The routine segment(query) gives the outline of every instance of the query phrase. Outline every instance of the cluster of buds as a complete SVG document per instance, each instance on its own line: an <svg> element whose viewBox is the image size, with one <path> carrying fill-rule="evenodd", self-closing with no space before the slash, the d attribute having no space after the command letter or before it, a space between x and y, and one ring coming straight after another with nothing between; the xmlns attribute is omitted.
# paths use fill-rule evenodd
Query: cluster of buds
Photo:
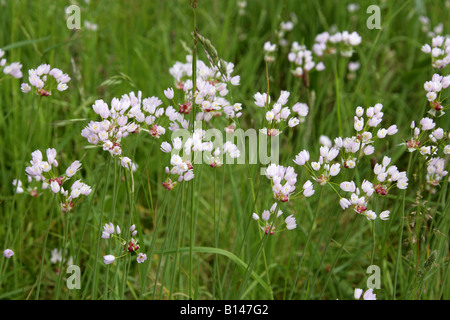
<svg viewBox="0 0 450 320"><path fill-rule="evenodd" d="M41 64L35 69L31 69L28 71L29 75L29 83L22 83L21 88L23 93L27 93L31 91L33 86L35 94L42 96L51 96L52 90L56 89L61 92L68 89L67 83L72 79L70 77L58 68L53 68L48 64Z"/></svg>
<svg viewBox="0 0 450 320"><path fill-rule="evenodd" d="M283 211L277 206L277 203L274 203L270 209L271 210L264 210L261 214L261 220L258 214L254 213L252 216L254 220L258 222L260 228L265 234L270 235L274 235L275 232L279 232L285 229L276 230L275 220L283 215ZM293 215L289 215L289 216L285 218L286 230L292 230L297 227L295 218Z"/></svg>
<svg viewBox="0 0 450 320"><path fill-rule="evenodd" d="M63 212L71 211L81 199L81 196L88 196L91 192L91 187L79 180L75 181L70 188L70 192L62 186L63 184L75 175L81 169L81 163L77 160L72 163L66 170L64 175L57 175L52 168L58 167L58 163L56 159L57 151L52 148L48 148L46 152L47 157L47 161L43 161L43 156L41 150L35 150L32 154L31 166L26 167L25 172L27 173L29 181L31 180L42 181L46 189L50 189L53 193L58 195L60 199L60 205ZM21 182L16 180L14 184L17 192L23 191ZM37 196L37 190L35 194L31 194Z"/></svg>
<svg viewBox="0 0 450 320"><path fill-rule="evenodd" d="M107 255L103 256L105 264L111 264L117 259L121 258L129 254L135 255L138 254L136 259L138 263L144 262L147 258L146 254L136 252L140 249L140 246L137 237L136 239L137 231L135 225L132 225L129 230L131 234L131 239L127 241L122 238L121 233L122 233L121 229L118 224L115 228L111 221L110 223L105 223L101 238L106 239L116 239L120 244L123 249L124 253L117 257L113 255Z"/></svg>
<svg viewBox="0 0 450 320"><path fill-rule="evenodd" d="M261 132L270 136L277 136L287 127L294 127L301 123L303 123L309 111L309 107L303 103L297 103L291 108L286 105L291 92L285 91L281 91L279 99L270 106L271 98L265 93L260 93L258 92L254 95L255 103L259 108L265 108L266 112L265 118L266 120L267 126L260 130Z"/></svg>

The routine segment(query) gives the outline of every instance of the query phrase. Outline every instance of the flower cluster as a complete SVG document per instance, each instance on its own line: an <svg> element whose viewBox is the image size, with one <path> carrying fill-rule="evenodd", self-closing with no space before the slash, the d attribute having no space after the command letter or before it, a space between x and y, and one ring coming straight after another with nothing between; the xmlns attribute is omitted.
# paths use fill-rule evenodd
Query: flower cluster
<svg viewBox="0 0 450 320"><path fill-rule="evenodd" d="M113 255L107 255L103 256L105 264L111 264L117 259L121 258L129 254L135 255L138 254L136 259L138 263L144 262L147 258L146 254L136 252L140 249L140 246L137 237L136 239L137 231L135 225L132 225L129 229L132 238L128 241L124 240L121 235L121 229L118 224L115 228L111 221L110 223L105 223L101 238L106 239L115 239L119 242L125 253L117 257Z"/></svg>
<svg viewBox="0 0 450 320"><path fill-rule="evenodd" d="M277 136L287 127L294 127L303 122L309 111L309 107L303 103L297 103L291 108L286 105L291 92L285 91L281 91L279 99L270 107L271 98L265 93L262 94L258 92L254 95L255 103L258 107L264 107L266 111L265 119L268 125L261 130L261 132L270 136ZM293 111L295 115L292 115Z"/></svg>
<svg viewBox="0 0 450 320"><path fill-rule="evenodd" d="M301 151L294 160L296 164L302 166L306 165L306 167L312 175L314 180L321 185L325 185L329 181L331 177L338 175L341 169L341 165L345 168L350 169L355 168L360 157L373 154L375 150L373 145L376 138L383 139L388 135L392 135L398 132L397 126L393 125L386 129L380 128L374 137L376 126L377 128L383 119L382 105L378 103L374 106L370 107L365 110L361 107L356 107L356 114L354 118L354 128L357 135L350 137L337 137L334 141L334 146L331 146L331 141L327 138L327 145L320 146L320 155L317 162L309 162L310 158L310 153L306 150ZM340 162L335 160L340 153L341 157Z"/></svg>
<svg viewBox="0 0 450 320"><path fill-rule="evenodd" d="M5 53L6 52L1 49L0 50L0 68L3 68L3 73L11 76L17 79L21 79L23 75L21 70L22 66L23 65L19 62L14 62L8 65L6 65L7 61L5 57L4 59L3 57Z"/></svg>
<svg viewBox="0 0 450 320"><path fill-rule="evenodd" d="M285 225L286 223L285 229L277 230L275 231L276 227L275 222L276 219L283 215L283 211L277 206L277 203L274 203L270 209L271 210L264 210L261 214L261 220L258 214L254 213L252 216L254 220L258 222L260 228L268 235L272 235L276 232L282 231L286 229L291 230L295 229L297 226L295 217L292 214L285 218Z"/></svg>
<svg viewBox="0 0 450 320"><path fill-rule="evenodd" d="M123 155L123 144L122 140L132 134L136 134L142 131L146 132L154 138L159 138L166 133L165 127L161 124L167 122L167 118L171 117L171 112L176 112L172 109L165 109L161 107L162 101L155 97L146 98L142 100L142 94L140 91L136 97L134 91L124 95L119 99L114 97L111 102L111 108L102 100L97 100L92 107L94 111L104 120L100 121L92 121L82 130L81 135L94 145L101 145L102 149L109 152L113 157L117 157L124 168L129 169L133 169L133 163L131 159Z"/></svg>
<svg viewBox="0 0 450 320"><path fill-rule="evenodd" d="M427 37L428 36L432 38L437 36L438 35L442 34L443 30L443 23L440 23L434 27L433 28L430 24L430 19L426 16L421 15L420 17L419 15L419 21L421 25L421 29L422 31L427 33Z"/></svg>
<svg viewBox="0 0 450 320"><path fill-rule="evenodd" d="M313 70L321 71L325 69L324 63L320 61L321 62L316 63L313 58L312 52L305 47L307 46L301 45L297 42L292 42L291 50L288 55L288 59L291 63L295 64L294 70L292 71L293 75L297 77L301 77L305 74Z"/></svg>
<svg viewBox="0 0 450 320"><path fill-rule="evenodd" d="M422 46L421 50L425 53L431 55L432 67L434 68L441 69L450 63L450 37L444 37L439 35L432 38L431 44L426 44Z"/></svg>
<svg viewBox="0 0 450 320"><path fill-rule="evenodd" d="M172 190L179 182L188 181L194 178L194 172L193 167L196 157L203 157L208 163L213 168L222 166L224 156L228 156L232 158L239 158L240 152L236 145L227 140L223 145L224 146L214 148L214 143L211 141L205 141L205 131L201 129L196 129L193 134L184 141L179 137L174 138L171 144L167 142L163 142L160 149L165 153L172 153L170 161L171 168L167 167L165 169L166 174L168 175L162 185L168 190ZM179 155L180 151L183 151L183 156Z"/></svg>
<svg viewBox="0 0 450 320"><path fill-rule="evenodd" d="M344 191L352 193L350 199L344 198L340 198L340 204L343 210L344 210L351 206L356 213L363 215L369 220L374 220L377 218L377 214L372 210L368 210L368 205L369 201L374 194L375 190L373 184L365 179L361 185L362 194L359 188L358 189L353 181L345 181L340 184L340 188ZM389 219L390 211L386 210L379 214L379 218L382 220L386 220Z"/></svg>
<svg viewBox="0 0 450 320"><path fill-rule="evenodd" d="M55 248L51 251L51 255L50 262L53 264L57 264L57 263L62 261L63 259L62 249ZM73 265L73 257L70 256L67 262L67 264L68 266ZM65 251L65 255L67 255L67 251Z"/></svg>
<svg viewBox="0 0 450 320"><path fill-rule="evenodd" d="M315 54L320 57L326 54L335 54L338 52L345 57L350 57L353 55L354 47L360 45L362 38L357 32L352 32L345 31L341 32L338 32L331 34L328 32L324 32L317 35L315 39L315 43L312 48Z"/></svg>
<svg viewBox="0 0 450 320"><path fill-rule="evenodd" d="M224 115L226 119L238 118L242 115L241 110L241 104L231 104L225 97L229 94L228 84L235 86L240 85L240 76L232 76L234 69L234 64L221 60L221 70L214 66L208 67L202 60L197 60L197 71L196 88L193 88L192 75L192 55L186 56L186 63L176 62L169 70L175 81L175 87L183 91L184 95L181 103L177 103L173 100L174 94L172 88L167 91L166 97L179 107L179 114L186 115L190 113L193 107L193 102L201 109L196 114L196 120L199 121L203 120L208 122L214 117L218 117ZM181 116L179 122L186 121Z"/></svg>
<svg viewBox="0 0 450 320"><path fill-rule="evenodd" d="M28 71L29 75L29 83L22 83L21 88L24 93L27 93L31 91L33 86L35 94L42 96L51 96L52 90L56 89L59 91L64 91L68 89L67 83L72 79L61 70L57 68L53 68L48 64L41 64L35 69L31 69Z"/></svg>
<svg viewBox="0 0 450 320"><path fill-rule="evenodd" d="M354 128L356 132L355 136L343 138L339 137L334 140L335 144L334 147L342 151L342 163L345 168L354 168L358 159L359 158L364 155L370 155L374 153L375 149L373 145L376 139L383 139L397 133L398 129L396 125L392 125L387 128L379 128L375 135L375 131L382 121L384 115L382 111L383 105L377 102L373 107L369 107L365 110L359 106L356 109L354 120Z"/></svg>
<svg viewBox="0 0 450 320"><path fill-rule="evenodd" d="M373 188L375 192L381 195L386 195L391 187L395 184L399 189L406 189L408 185L408 181L407 174L405 171L400 172L397 167L393 165L389 166L391 158L384 156L381 164L375 164L373 171L376 176L376 180L374 183Z"/></svg>
<svg viewBox="0 0 450 320"><path fill-rule="evenodd" d="M427 93L426 96L429 102L430 108L429 113L434 116L438 115L441 116L444 114L441 96L442 90L448 88L450 84L450 74L444 77L438 74L434 74L431 81L426 81L424 84L424 88Z"/></svg>
<svg viewBox="0 0 450 320"><path fill-rule="evenodd" d="M25 171L30 179L33 179L45 183L45 187L50 189L55 194L59 195L61 209L63 212L67 212L73 209L77 203L81 201L82 196L88 196L91 192L91 187L79 180L76 181L71 185L70 190L63 187L63 184L75 175L81 168L81 163L77 160L72 163L66 170L64 175L59 175L54 172L53 168L59 167L56 159L57 151L52 148L48 148L46 152L47 157L47 161L43 160L42 152L39 149L31 153L32 159L30 162L31 166L26 167ZM21 188L21 182L16 182L16 190Z"/></svg>
<svg viewBox="0 0 450 320"><path fill-rule="evenodd" d="M309 152L306 150L301 151L296 157L293 161L298 165L303 166L305 165L312 175L314 181L323 186L330 180L330 178L338 175L341 169L341 165L338 163L333 163L333 161L338 155L340 151L336 148L330 148L327 146L320 146L320 154L319 158L317 162L309 162L310 158Z"/></svg>
<svg viewBox="0 0 450 320"><path fill-rule="evenodd" d="M280 165L270 164L266 170L265 174L267 178L271 180L273 194L275 199L278 201L285 202L289 201L290 196L295 190L295 185L297 181L297 175L293 167L284 167Z"/></svg>
<svg viewBox="0 0 450 320"><path fill-rule="evenodd" d="M296 13L291 13L290 17L291 19L287 21L282 21L279 26L277 33L278 38L278 42L281 47L285 47L288 46L288 42L289 43L287 39L285 39L286 33L291 32L293 29L298 20L295 14Z"/></svg>

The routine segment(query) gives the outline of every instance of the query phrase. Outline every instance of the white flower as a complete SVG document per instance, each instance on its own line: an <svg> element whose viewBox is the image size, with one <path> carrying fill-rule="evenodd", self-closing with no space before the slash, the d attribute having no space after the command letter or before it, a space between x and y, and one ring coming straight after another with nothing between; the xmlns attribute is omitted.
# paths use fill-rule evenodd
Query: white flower
<svg viewBox="0 0 450 320"><path fill-rule="evenodd" d="M366 216L368 220L374 220L376 219L376 215L374 211L371 210L367 210L365 213Z"/></svg>
<svg viewBox="0 0 450 320"><path fill-rule="evenodd" d="M27 83L22 83L21 85L21 89L23 93L29 93L27 92L31 91L31 86Z"/></svg>
<svg viewBox="0 0 450 320"><path fill-rule="evenodd" d="M304 103L297 103L292 107L292 111L297 112L300 116L305 117L308 115L309 109L308 105Z"/></svg>
<svg viewBox="0 0 450 320"><path fill-rule="evenodd" d="M67 177L72 177L78 171L81 166L81 163L77 160L76 160L67 168L66 173Z"/></svg>
<svg viewBox="0 0 450 320"><path fill-rule="evenodd" d="M376 300L376 294L373 293L373 289L368 289L364 294L363 296L364 300Z"/></svg>
<svg viewBox="0 0 450 320"><path fill-rule="evenodd" d="M160 148L164 153L168 153L172 151L172 147L168 142L164 142L161 144L161 148Z"/></svg>
<svg viewBox="0 0 450 320"><path fill-rule="evenodd" d="M115 256L111 255L105 255L107 256L103 256L104 262L106 264L110 264L114 262L115 260Z"/></svg>
<svg viewBox="0 0 450 320"><path fill-rule="evenodd" d="M355 288L354 295L355 299L359 300L363 292L363 290L358 288Z"/></svg>
<svg viewBox="0 0 450 320"><path fill-rule="evenodd" d="M340 205L343 210L347 209L350 205L351 203L348 199L344 198L341 198L339 204L340 202Z"/></svg>
<svg viewBox="0 0 450 320"><path fill-rule="evenodd" d="M50 188L53 193L55 193L55 194L60 192L60 186L58 182L54 180L50 183Z"/></svg>
<svg viewBox="0 0 450 320"><path fill-rule="evenodd" d="M10 249L5 249L3 253L4 257L7 258L11 258L14 254L14 252Z"/></svg>
<svg viewBox="0 0 450 320"><path fill-rule="evenodd" d="M404 179L399 179L397 182L397 187L400 189L406 189L408 185L408 179L406 178L402 178Z"/></svg>
<svg viewBox="0 0 450 320"><path fill-rule="evenodd" d="M298 118L294 117L290 119L288 123L289 127L293 127L297 126L300 122L300 120Z"/></svg>
<svg viewBox="0 0 450 320"><path fill-rule="evenodd" d="M324 135L321 135L319 138L319 143L324 146L326 146L330 148L332 147L332 142L330 138Z"/></svg>
<svg viewBox="0 0 450 320"><path fill-rule="evenodd" d="M264 51L269 52L274 52L276 49L276 45L274 44L272 44L268 41L264 43Z"/></svg>
<svg viewBox="0 0 450 320"><path fill-rule="evenodd" d="M145 261L146 259L147 261L147 255L142 253L139 253L136 260L137 260L138 263L141 263Z"/></svg>
<svg viewBox="0 0 450 320"><path fill-rule="evenodd" d="M297 225L296 226L296 221L294 217L292 216L294 215L289 215L285 220L287 229L290 230L295 229Z"/></svg>
<svg viewBox="0 0 450 320"><path fill-rule="evenodd" d="M302 166L310 159L310 155L308 151L306 150L304 150L300 152L293 161L298 165Z"/></svg>
<svg viewBox="0 0 450 320"><path fill-rule="evenodd" d="M174 95L174 90L171 88L166 89L168 90L164 90L164 94L166 97L166 98L170 100L173 99Z"/></svg>
<svg viewBox="0 0 450 320"><path fill-rule="evenodd" d="M344 191L349 192L355 192L356 188L356 186L354 182L352 181L350 182L346 181L345 181L340 184L340 188Z"/></svg>
<svg viewBox="0 0 450 320"><path fill-rule="evenodd" d="M330 170L330 175L332 176L336 176L340 171L340 164L338 163L334 163L336 164L331 165Z"/></svg>
<svg viewBox="0 0 450 320"><path fill-rule="evenodd" d="M379 216L380 219L383 220L387 220L389 219L390 211L386 211L388 210L381 212Z"/></svg>

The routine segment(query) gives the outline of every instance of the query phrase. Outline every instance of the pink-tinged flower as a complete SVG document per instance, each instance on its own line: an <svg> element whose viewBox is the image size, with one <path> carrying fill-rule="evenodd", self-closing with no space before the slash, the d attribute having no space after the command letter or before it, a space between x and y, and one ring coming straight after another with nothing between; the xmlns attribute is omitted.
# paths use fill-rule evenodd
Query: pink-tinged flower
<svg viewBox="0 0 450 320"><path fill-rule="evenodd" d="M137 262L140 263L141 263L147 260L147 255L142 253L139 253L137 257Z"/></svg>
<svg viewBox="0 0 450 320"><path fill-rule="evenodd" d="M381 212L379 216L380 219L383 220L387 220L389 219L390 211L386 210L386 211Z"/></svg>
<svg viewBox="0 0 450 320"><path fill-rule="evenodd" d="M393 135L397 133L398 131L398 129L396 125L394 125L390 126L387 130L387 134L389 135Z"/></svg>
<svg viewBox="0 0 450 320"><path fill-rule="evenodd" d="M66 173L67 177L69 177L69 178L76 174L76 172L80 169L81 165L80 161L76 160L67 168Z"/></svg>
<svg viewBox="0 0 450 320"><path fill-rule="evenodd" d="M10 249L5 249L3 253L4 257L9 259L10 258L14 255L14 252Z"/></svg>
<svg viewBox="0 0 450 320"><path fill-rule="evenodd" d="M348 199L344 198L341 198L340 201L340 205L343 210L347 209L350 205L351 203Z"/></svg>
<svg viewBox="0 0 450 320"><path fill-rule="evenodd" d="M369 220L375 220L377 216L374 211L370 210L367 210L365 213L366 218Z"/></svg>
<svg viewBox="0 0 450 320"><path fill-rule="evenodd" d="M346 181L345 181L340 184L340 188L344 191L349 192L355 192L356 188L356 186L354 182L352 181L350 182Z"/></svg>
<svg viewBox="0 0 450 320"><path fill-rule="evenodd" d="M363 296L364 300L377 300L376 298L376 294L373 293L373 289L368 289L364 294Z"/></svg>
<svg viewBox="0 0 450 320"><path fill-rule="evenodd" d="M294 215L289 215L285 220L286 224L286 228L289 230L295 229L297 227L296 223L296 219L292 216Z"/></svg>
<svg viewBox="0 0 450 320"><path fill-rule="evenodd" d="M172 146L167 142L163 142L160 149L165 153L170 153L172 150Z"/></svg>
<svg viewBox="0 0 450 320"><path fill-rule="evenodd" d="M108 223L104 225L104 232L111 234L112 234L116 231L115 230L114 226L111 221L108 225Z"/></svg>
<svg viewBox="0 0 450 320"><path fill-rule="evenodd" d="M103 256L104 262L106 264L110 264L114 262L115 260L115 256L111 255L105 255L107 256Z"/></svg>
<svg viewBox="0 0 450 320"><path fill-rule="evenodd" d="M306 150L304 150L300 152L293 161L298 165L302 166L310 159L310 155L308 151Z"/></svg>
<svg viewBox="0 0 450 320"><path fill-rule="evenodd" d="M50 188L53 193L55 193L55 194L60 192L60 188L61 188L59 183L55 180L53 180L50 184Z"/></svg>
<svg viewBox="0 0 450 320"><path fill-rule="evenodd" d="M174 90L171 88L166 89L168 90L164 90L164 94L166 97L166 98L170 100L174 98Z"/></svg>
<svg viewBox="0 0 450 320"><path fill-rule="evenodd" d="M359 300L363 292L363 290L358 288L355 288L354 295L355 299Z"/></svg>

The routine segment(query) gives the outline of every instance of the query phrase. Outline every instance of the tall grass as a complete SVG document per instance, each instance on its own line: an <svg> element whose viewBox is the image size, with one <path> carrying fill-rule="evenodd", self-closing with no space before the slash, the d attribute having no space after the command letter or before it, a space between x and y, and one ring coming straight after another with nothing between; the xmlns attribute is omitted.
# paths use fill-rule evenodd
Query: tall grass
<svg viewBox="0 0 450 320"><path fill-rule="evenodd" d="M368 29L366 25L368 1L359 1L360 9L352 14L343 1L248 1L244 15L240 14L236 1L199 1L194 11L187 0L157 1L78 1L82 19L98 23L98 31L67 29L64 11L65 1L33 1L7 0L0 4L0 47L5 49L8 61L21 61L25 71L46 62L72 75L68 90L43 99L20 91L20 80L10 78L0 81L0 194L0 238L4 248L14 249L15 255L10 259L0 258L0 299L353 299L354 288L366 288L367 268L371 265L380 266L382 287L376 291L378 299L450 299L448 280L449 187L446 179L436 195L422 189L424 161L400 145L410 134L410 123L426 115L426 103L423 85L433 74L429 57L419 50L430 39L421 30L419 15L427 15L434 24L444 22L444 32L449 30L444 1L380 2L382 29ZM389 221L368 221L350 210L344 211L339 206L339 197L327 186L308 199L293 200L283 206L283 212L296 216L297 228L270 236L262 233L253 220L252 212L260 213L274 203L269 181L259 171L263 164L226 165L213 169L205 164L196 166L195 179L169 192L163 188L164 168L170 157L159 150L161 141L139 136L130 138L125 150L139 166L134 175L125 170L106 153L90 148L80 132L95 115L90 106L98 99L108 101L131 91L142 91L144 97L155 95L163 99L163 90L175 84L168 70L177 61L184 61L189 49L207 63L207 58L201 46L194 47L193 28L212 42L221 58L233 62L242 82L229 90L234 101L242 103L244 113L238 124L243 129L260 128L264 113L254 103L253 94L268 90L276 98L282 89L291 92L290 102L302 101L310 104L310 112L305 123L281 135L280 164L290 167L297 152L308 148L312 158L318 158L319 136L326 135L333 138L352 134L354 108L382 103L385 123L398 125L399 133L378 144L374 155L379 162L387 153L401 170L408 172L409 185L406 191L394 190L377 203L378 211L391 210ZM339 30L357 31L363 39L352 59L362 64L354 80L347 78L346 59L328 59L324 72L311 74L309 89L291 74L287 48L279 48L275 61L267 67L262 47L265 41L277 42L276 32L281 21L287 21L293 11L299 20L286 39L312 46L316 35L335 26ZM49 147L58 149L60 168L65 168L76 158L84 163L80 178L92 187L92 194L68 214L62 214L55 199L48 192L36 197L15 194L11 180L19 178L26 182L24 169L32 151ZM129 226L136 224L142 252L147 254L148 260L138 265L133 256L105 266L102 256L118 248L100 238L104 223L120 224L127 235ZM66 287L68 257L81 268L81 288L70 290ZM359 183L372 172L370 159L363 158L354 177ZM67 250L67 258L57 264L50 263L51 250L55 248ZM299 182L311 179L306 171L296 167ZM447 114L438 120L444 127L448 120Z"/></svg>

